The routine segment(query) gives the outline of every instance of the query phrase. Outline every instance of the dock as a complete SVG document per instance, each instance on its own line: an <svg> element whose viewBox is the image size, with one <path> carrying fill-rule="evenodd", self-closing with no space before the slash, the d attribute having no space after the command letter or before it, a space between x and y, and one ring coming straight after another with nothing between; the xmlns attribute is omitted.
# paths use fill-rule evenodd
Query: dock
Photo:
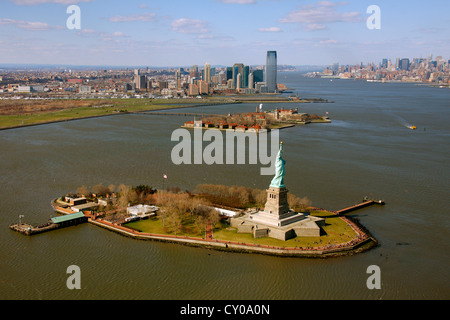
<svg viewBox="0 0 450 320"><path fill-rule="evenodd" d="M46 232L71 226L78 225L83 223L88 222L88 217L84 213L80 212L81 213L70 214L63 216L55 217L49 220L47 223L36 226L20 222L17 224L10 225L10 229L28 236L39 234Z"/></svg>
<svg viewBox="0 0 450 320"><path fill-rule="evenodd" d="M335 212L339 215L343 215L350 212L360 209L377 204L380 205L384 205L385 203L384 201L380 200L369 200L365 198L362 203L357 204L337 211Z"/></svg>
<svg viewBox="0 0 450 320"><path fill-rule="evenodd" d="M28 236L42 233L57 229L59 229L58 225L51 223L46 224L37 226L33 226L29 224L21 223L23 224L15 224L10 226L10 230L16 231Z"/></svg>

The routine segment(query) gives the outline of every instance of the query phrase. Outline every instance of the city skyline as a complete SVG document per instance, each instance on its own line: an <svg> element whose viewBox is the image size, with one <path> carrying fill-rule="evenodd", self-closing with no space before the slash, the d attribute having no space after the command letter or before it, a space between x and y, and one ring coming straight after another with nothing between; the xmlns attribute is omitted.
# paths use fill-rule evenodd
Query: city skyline
<svg viewBox="0 0 450 320"><path fill-rule="evenodd" d="M236 63L247 65L265 65L266 51L278 51L278 65L318 65L370 63L378 63L385 58L425 58L432 54L449 59L450 47L448 9L448 1L434 0L423 3L376 1L292 1L258 0L162 1L131 0L126 2L97 0L7 0L0 3L0 64L54 64L77 65L144 66L161 67L203 65L208 61L211 66L224 65L232 66ZM374 4L381 8L381 30L370 30L366 24L368 7ZM67 29L66 22L71 15L66 12L68 7L74 4L80 7L81 28L73 30Z"/></svg>

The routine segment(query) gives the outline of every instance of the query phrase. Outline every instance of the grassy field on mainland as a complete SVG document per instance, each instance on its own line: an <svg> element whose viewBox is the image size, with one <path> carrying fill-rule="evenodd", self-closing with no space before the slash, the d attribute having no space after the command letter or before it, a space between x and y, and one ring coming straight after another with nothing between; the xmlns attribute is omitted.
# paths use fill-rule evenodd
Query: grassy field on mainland
<svg viewBox="0 0 450 320"><path fill-rule="evenodd" d="M211 103L224 103L228 102L224 100L196 99L106 99L61 99L59 100L17 100L12 102L7 100L0 100L0 128L18 127L35 124L70 120L89 117L117 114L128 112L134 112L175 108L186 107L193 105L199 105Z"/></svg>
<svg viewBox="0 0 450 320"><path fill-rule="evenodd" d="M322 235L319 237L299 237L285 241L269 238L254 239L252 234L239 234L236 229L231 227L226 223L221 223L217 225L213 232L213 237L218 240L229 241L252 244L282 247L318 247L325 246L329 244L338 244L347 242L357 237L356 232L343 220L330 212L322 211L313 211L311 215L325 218L326 225L322 228ZM132 222L125 225L141 232L163 235L175 235L167 227L163 227L162 221L158 216L150 219ZM183 230L177 233L178 236L186 236L200 238L204 238L206 234L198 232L192 224L183 225Z"/></svg>

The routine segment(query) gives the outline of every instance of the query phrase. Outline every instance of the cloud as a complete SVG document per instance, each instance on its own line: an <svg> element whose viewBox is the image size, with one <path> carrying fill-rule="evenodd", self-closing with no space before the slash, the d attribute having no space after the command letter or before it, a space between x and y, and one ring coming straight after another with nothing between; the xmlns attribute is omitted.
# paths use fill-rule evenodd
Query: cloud
<svg viewBox="0 0 450 320"><path fill-rule="evenodd" d="M20 28L28 30L37 31L41 31L53 29L59 29L63 27L53 27L48 24L49 23L41 22L35 22L21 21L5 18L1 19L0 20L0 25L15 25Z"/></svg>
<svg viewBox="0 0 450 320"><path fill-rule="evenodd" d="M94 34L98 32L92 29L83 29L79 31L78 34Z"/></svg>
<svg viewBox="0 0 450 320"><path fill-rule="evenodd" d="M335 8L348 4L345 2L341 2L319 1L314 4L302 6L301 10L292 11L285 17L279 20L280 23L295 23L302 24L308 32L309 31L322 30L326 28L326 23L347 22L361 22L361 12L338 12Z"/></svg>
<svg viewBox="0 0 450 320"><path fill-rule="evenodd" d="M278 27L270 27L268 28L259 28L258 31L261 32L281 32L282 30Z"/></svg>
<svg viewBox="0 0 450 320"><path fill-rule="evenodd" d="M49 3L62 4L66 5L75 4L82 2L92 2L96 0L8 0L11 2L18 5L36 5Z"/></svg>
<svg viewBox="0 0 450 320"><path fill-rule="evenodd" d="M124 33L119 31L112 33L112 36L117 37L126 37L128 36Z"/></svg>
<svg viewBox="0 0 450 320"><path fill-rule="evenodd" d="M205 34L200 34L198 37L198 39L215 40L223 42L228 42L236 40L233 37L225 35L221 35Z"/></svg>
<svg viewBox="0 0 450 320"><path fill-rule="evenodd" d="M172 30L174 31L187 34L204 34L209 33L209 26L208 22L200 20L189 19L185 18L180 18L182 19L175 20L171 22Z"/></svg>
<svg viewBox="0 0 450 320"><path fill-rule="evenodd" d="M440 32L445 32L446 30L445 28L433 27L429 27L425 28L419 28L411 30L411 32L417 33L430 34L436 34Z"/></svg>
<svg viewBox="0 0 450 320"><path fill-rule="evenodd" d="M128 22L147 22L154 21L156 17L156 13L150 13L146 14L137 14L125 16L115 16L108 19L111 22L117 23Z"/></svg>
<svg viewBox="0 0 450 320"><path fill-rule="evenodd" d="M304 25L306 30L306 31L310 31L323 30L327 28L326 25L321 24L317 24L313 23L315 24L306 24Z"/></svg>
<svg viewBox="0 0 450 320"><path fill-rule="evenodd" d="M116 31L111 33L107 32L104 32L91 29L82 29L77 32L78 36L90 37L94 37L98 39L100 39L104 41L110 41L114 39L118 42L118 38L130 38L130 36L120 31Z"/></svg>
<svg viewBox="0 0 450 320"><path fill-rule="evenodd" d="M328 40L323 40L319 41L319 44L338 44L338 41L336 40L330 39L326 39Z"/></svg>

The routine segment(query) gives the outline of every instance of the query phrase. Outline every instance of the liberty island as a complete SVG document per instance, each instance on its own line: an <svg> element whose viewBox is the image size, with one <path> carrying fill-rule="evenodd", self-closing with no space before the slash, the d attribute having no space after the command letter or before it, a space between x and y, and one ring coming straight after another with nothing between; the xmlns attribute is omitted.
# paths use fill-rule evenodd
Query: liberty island
<svg viewBox="0 0 450 320"><path fill-rule="evenodd" d="M367 250L377 245L377 241L361 226L342 214L377 203L367 199L361 204L335 212L317 208L302 206L303 210L293 210L300 207L289 204L288 193L284 180L286 175L285 166L286 162L283 158L283 143L280 144L274 165L276 170L269 187L265 192L267 196L263 211L245 203L241 203L241 209L225 207L206 191L197 191L197 195L189 192L173 192L165 190L155 190L148 186L140 186L133 188L121 185L117 194L108 192L109 187L95 186L96 194L89 192L86 188L52 201L54 211L64 216L57 218L53 218L46 224L36 227L21 222L10 226L12 230L31 235L88 222L95 225L135 239L161 241L235 252L260 253L273 255L307 257L322 257L353 254ZM136 200L124 210L127 201L132 198L139 199L151 199L144 206ZM140 195L136 198L128 195L138 191ZM216 186L222 193L225 186ZM117 205L104 206L109 202ZM151 202L156 205L147 205Z"/></svg>

